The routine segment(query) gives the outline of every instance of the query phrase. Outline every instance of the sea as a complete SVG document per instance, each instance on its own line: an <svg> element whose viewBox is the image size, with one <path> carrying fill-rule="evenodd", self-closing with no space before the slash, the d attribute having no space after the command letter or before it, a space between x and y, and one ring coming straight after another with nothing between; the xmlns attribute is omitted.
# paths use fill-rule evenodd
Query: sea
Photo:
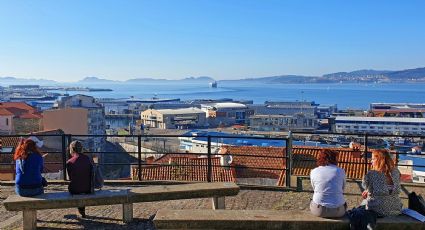
<svg viewBox="0 0 425 230"><path fill-rule="evenodd" d="M325 105L330 105L337 104L338 109L368 109L370 104L374 102L411 103L425 103L425 83L418 84L408 83L345 83L323 84L270 84L258 82L240 81L218 81L218 88L210 88L208 82L165 81L159 81L139 83L123 83L71 84L77 86L82 86L94 88L107 88L114 91L90 92L67 92L71 94L81 93L99 98L127 98L131 97L140 98L180 98L181 100L202 99L212 99L231 98L237 100L253 100L254 103L262 104L266 101L313 101L318 104Z"/></svg>

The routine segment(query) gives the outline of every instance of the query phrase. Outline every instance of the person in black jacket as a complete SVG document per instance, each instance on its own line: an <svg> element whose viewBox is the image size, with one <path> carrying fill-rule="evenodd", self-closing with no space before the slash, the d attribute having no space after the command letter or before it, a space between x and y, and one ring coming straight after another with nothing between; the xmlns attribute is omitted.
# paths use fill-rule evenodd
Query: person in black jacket
<svg viewBox="0 0 425 230"><path fill-rule="evenodd" d="M69 192L73 195L80 194L89 194L93 192L92 179L92 173L93 167L92 163L90 159L87 155L83 154L83 144L79 141L72 141L69 146L71 157L66 164L68 175L69 175L70 183L68 187ZM86 217L85 212L85 207L79 207L78 211L84 219Z"/></svg>

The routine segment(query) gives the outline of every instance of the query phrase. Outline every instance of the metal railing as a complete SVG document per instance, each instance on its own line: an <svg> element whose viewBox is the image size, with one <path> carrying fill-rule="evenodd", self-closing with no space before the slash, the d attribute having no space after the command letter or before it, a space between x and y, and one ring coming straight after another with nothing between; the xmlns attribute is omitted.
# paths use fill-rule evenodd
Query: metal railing
<svg viewBox="0 0 425 230"><path fill-rule="evenodd" d="M282 145L278 147L284 147L281 156L267 156L256 154L232 154L233 157L241 156L242 157L251 157L257 159L262 158L266 158L270 160L282 160L282 164L277 167L258 167L234 165L225 166L234 170L264 170L276 173L285 171L285 186L291 187L291 177L293 170L293 146L294 136L305 135L332 135L355 136L355 139L363 139L363 162L341 162L339 163L359 164L363 164L366 172L370 163L369 160L369 145L371 138L397 137L408 138L416 138L425 139L425 136L401 135L378 135L351 133L350 134L332 133L290 132L287 136L278 138L272 137L248 136L217 136L211 135L199 136L177 135L83 135L55 134L33 135L41 138L39 139L53 138L57 138L56 148L48 148L43 153L55 154L60 157L53 158L58 161L48 161L44 164L52 164L61 165L63 172L62 179L67 181L66 163L69 158L67 147L72 140L77 139L86 141L92 138L123 138L125 143L131 142L136 147L134 151L125 151L125 153L134 157L128 162L106 162L102 156L99 165L106 167L111 166L130 166L130 171L133 166L137 167L137 180L143 181L142 168L147 166L170 165L164 164L150 163L146 161L147 155L153 153L144 151L144 143L154 139L166 140L168 138L177 138L181 137L190 138L203 138L206 142L206 152L185 152L179 151L165 152L165 142L162 154L191 155L207 157L207 164L198 165L188 164L176 166L187 167L197 166L206 168L206 181L210 182L213 181L213 167L222 167L224 166L213 164L212 158L219 155L211 151L216 143L216 149L219 145L219 139L250 139L270 141L281 141ZM108 154L123 153L123 151L92 150L85 152L91 154ZM25 138L31 135L0 135L0 139L11 138ZM0 161L0 166L14 165L13 162L8 162ZM396 162L398 165L399 155L408 153L396 152ZM400 165L398 166L425 167L425 165L414 165ZM1 155L11 155L14 153L1 153ZM303 159L302 161L315 161L311 159Z"/></svg>

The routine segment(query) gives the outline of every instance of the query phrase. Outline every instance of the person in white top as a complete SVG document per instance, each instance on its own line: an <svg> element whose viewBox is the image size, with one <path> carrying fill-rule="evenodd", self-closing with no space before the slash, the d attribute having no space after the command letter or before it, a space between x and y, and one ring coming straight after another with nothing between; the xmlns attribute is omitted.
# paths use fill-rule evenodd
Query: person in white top
<svg viewBox="0 0 425 230"><path fill-rule="evenodd" d="M310 177L312 186L314 190L314 194L310 206L311 213L316 216L330 218L341 217L345 214L347 207L343 193L345 186L346 178L345 171L341 168L337 166L337 152L329 149L323 149L319 154L317 158L317 167L311 171Z"/></svg>

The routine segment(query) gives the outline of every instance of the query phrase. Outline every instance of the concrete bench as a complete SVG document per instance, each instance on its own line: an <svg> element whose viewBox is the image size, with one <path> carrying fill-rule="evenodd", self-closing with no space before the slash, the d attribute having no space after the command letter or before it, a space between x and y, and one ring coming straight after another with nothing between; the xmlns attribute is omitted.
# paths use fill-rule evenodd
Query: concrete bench
<svg viewBox="0 0 425 230"><path fill-rule="evenodd" d="M225 196L234 196L238 194L240 190L239 186L234 183L220 182L215 182L213 183L199 183L179 185L172 185L154 186L135 188L130 190L128 202L130 206L128 206L129 211L133 209L130 207L133 203L146 202L169 200L186 199L205 198L212 198L212 209L225 209Z"/></svg>
<svg viewBox="0 0 425 230"><path fill-rule="evenodd" d="M296 210L292 211L256 210L159 210L156 215L153 221L157 229L316 229L337 230L342 229L344 230L349 229L349 222L347 218L337 219L327 219L313 216L307 211L302 211ZM380 218L377 222L377 229L387 229L391 230L408 229L414 230L425 229L425 224L406 216L401 215L392 217Z"/></svg>
<svg viewBox="0 0 425 230"><path fill-rule="evenodd" d="M71 195L67 192L47 193L34 197L22 197L18 195L10 195L3 203L7 211L23 211L23 229L36 229L37 213L36 215L37 210L48 209L58 209L78 207L106 205L123 204L123 221L128 218L125 211L128 206L128 190L103 190L99 191L96 191L95 194L81 195Z"/></svg>
<svg viewBox="0 0 425 230"><path fill-rule="evenodd" d="M212 198L212 205L213 209L225 209L225 196L233 196L238 194L240 188L234 183L230 183L216 182L214 183L203 183L172 185L150 186L135 188L127 190L104 190L98 191L94 194L84 195L71 195L67 192L48 193L34 197L23 197L16 195L9 196L3 203L7 211L23 211L23 225L24 229L36 229L37 216L36 211L43 209L57 209L78 207L91 206L122 204L123 206L122 213L124 222L130 222L133 218L133 203L144 202L182 199L203 198Z"/></svg>

